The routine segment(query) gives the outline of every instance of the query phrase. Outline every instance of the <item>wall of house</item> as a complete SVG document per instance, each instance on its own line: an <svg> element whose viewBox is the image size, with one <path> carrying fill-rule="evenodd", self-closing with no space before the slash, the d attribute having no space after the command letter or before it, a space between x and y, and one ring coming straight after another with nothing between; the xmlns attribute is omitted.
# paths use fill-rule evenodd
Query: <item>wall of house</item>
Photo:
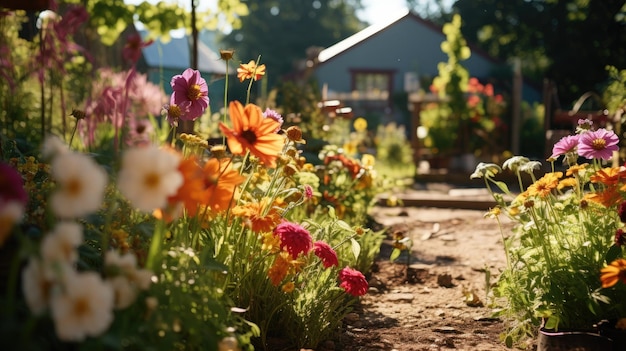
<svg viewBox="0 0 626 351"><path fill-rule="evenodd" d="M404 77L406 72L414 72L420 77L435 77L438 73L437 66L439 62L447 61L447 55L442 52L440 46L445 39L444 35L436 29L409 16L400 20L383 30L363 41L329 59L318 66L315 74L321 86L327 85L329 91L340 92L349 92L351 88L350 69L390 69L395 71L393 86L394 93L404 92ZM482 77L488 77L494 62L474 52L463 64L469 71L471 76Z"/></svg>

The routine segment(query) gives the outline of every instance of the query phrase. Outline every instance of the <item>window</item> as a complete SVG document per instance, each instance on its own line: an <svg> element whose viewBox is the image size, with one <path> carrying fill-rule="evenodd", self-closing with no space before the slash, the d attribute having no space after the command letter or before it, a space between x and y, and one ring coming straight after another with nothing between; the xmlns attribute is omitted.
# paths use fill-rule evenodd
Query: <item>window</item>
<svg viewBox="0 0 626 351"><path fill-rule="evenodd" d="M391 92L392 87L393 71L389 70L352 70L352 90L364 95L389 96Z"/></svg>

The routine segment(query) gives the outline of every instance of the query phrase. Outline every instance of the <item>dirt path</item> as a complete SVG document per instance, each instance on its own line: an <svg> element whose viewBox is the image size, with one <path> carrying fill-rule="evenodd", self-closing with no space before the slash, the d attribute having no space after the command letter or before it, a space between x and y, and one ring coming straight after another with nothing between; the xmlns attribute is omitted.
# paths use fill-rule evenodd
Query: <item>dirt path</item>
<svg viewBox="0 0 626 351"><path fill-rule="evenodd" d="M370 282L370 291L362 300L361 304L346 320L346 329L342 339L335 349L348 351L391 350L404 351L435 350L456 350L479 351L508 350L498 338L504 327L503 322L492 317L491 300L487 286L495 281L505 264L505 259L500 231L494 219L484 218L484 211L425 208L396 208L376 207L373 212L375 221L388 228L388 233L401 232L413 240L411 260L407 275L407 255L403 255L394 263L389 262L392 240L388 237L381 250L381 257L376 263ZM511 223L506 221L505 226L510 227Z"/></svg>

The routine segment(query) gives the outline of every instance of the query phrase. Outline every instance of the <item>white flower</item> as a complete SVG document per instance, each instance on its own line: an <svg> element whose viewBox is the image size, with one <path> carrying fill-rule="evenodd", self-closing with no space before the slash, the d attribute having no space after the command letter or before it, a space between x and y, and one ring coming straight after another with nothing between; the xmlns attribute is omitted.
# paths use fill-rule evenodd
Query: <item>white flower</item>
<svg viewBox="0 0 626 351"><path fill-rule="evenodd" d="M119 255L116 251L108 251L105 256L105 263L107 270L118 274L109 279L112 285L115 293L115 308L122 309L128 307L134 302L138 294L139 290L147 290L151 282L152 272L144 269L138 269L135 255L131 253L127 253L123 255Z"/></svg>
<svg viewBox="0 0 626 351"><path fill-rule="evenodd" d="M113 312L114 294L111 285L103 281L96 272L86 272L69 275L66 280L66 284L63 292L52 296L51 303L51 309L57 335L62 341L82 341L87 336L95 337L106 331L113 321Z"/></svg>
<svg viewBox="0 0 626 351"><path fill-rule="evenodd" d="M83 216L98 210L102 203L107 181L107 175L103 168L86 155L72 152L58 154L52 161L52 174L59 187L51 197L51 206L55 214L63 218L74 218Z"/></svg>
<svg viewBox="0 0 626 351"><path fill-rule="evenodd" d="M56 155L65 153L69 151L68 147L58 136L54 135L48 135L45 139L42 146L42 154L44 158L50 158Z"/></svg>
<svg viewBox="0 0 626 351"><path fill-rule="evenodd" d="M118 182L118 186L122 194L136 207L145 212L151 212L156 209L165 207L168 197L176 194L177 190L183 184L183 178L181 174L178 170L180 159L178 155L152 145L150 146L132 149L127 151L123 157L121 170L119 174Z"/></svg>
<svg viewBox="0 0 626 351"><path fill-rule="evenodd" d="M41 255L45 265L45 275L49 278L57 277L61 273L73 264L77 262L78 258L78 253L75 249L82 244L83 240L82 226L73 222L59 222L53 231L47 234L43 239L41 243Z"/></svg>
<svg viewBox="0 0 626 351"><path fill-rule="evenodd" d="M22 288L27 305L33 314L38 315L42 314L47 308L53 283L45 277L42 270L41 263L38 259L31 257L22 272Z"/></svg>

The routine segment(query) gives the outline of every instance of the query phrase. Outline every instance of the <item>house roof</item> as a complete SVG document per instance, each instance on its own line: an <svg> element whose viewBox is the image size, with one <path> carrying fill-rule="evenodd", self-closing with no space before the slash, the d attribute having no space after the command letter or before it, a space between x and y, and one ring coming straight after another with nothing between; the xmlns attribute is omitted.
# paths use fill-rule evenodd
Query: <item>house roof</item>
<svg viewBox="0 0 626 351"><path fill-rule="evenodd" d="M321 51L318 56L318 62L323 63L335 57L364 42L368 39L382 32L393 25L397 22L406 18L411 18L420 23L434 32L443 35L441 27L417 15L409 10L404 11L406 12L400 12L397 16L379 24L372 25ZM497 60L469 43L468 45L473 53L475 53L491 61L496 62Z"/></svg>
<svg viewBox="0 0 626 351"><path fill-rule="evenodd" d="M156 40L153 44L143 48L143 55L149 67L159 67L183 70L191 66L191 45L189 36L185 35L181 37L172 37L170 41L166 43L160 40ZM198 70L204 73L221 74L226 74L226 65L217 53L210 49L206 44L199 40L197 44L198 52ZM143 38L146 34L145 31L139 31Z"/></svg>

